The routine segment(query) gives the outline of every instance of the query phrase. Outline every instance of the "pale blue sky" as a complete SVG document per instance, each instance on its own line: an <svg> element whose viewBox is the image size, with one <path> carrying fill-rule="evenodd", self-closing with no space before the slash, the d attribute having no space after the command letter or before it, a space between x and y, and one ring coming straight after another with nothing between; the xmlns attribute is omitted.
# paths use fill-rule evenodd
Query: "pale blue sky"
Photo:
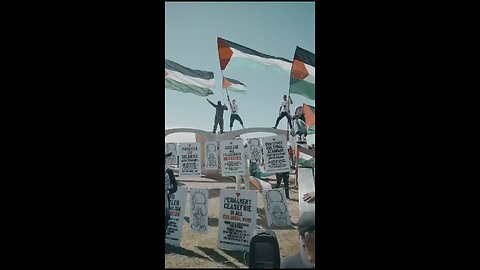
<svg viewBox="0 0 480 270"><path fill-rule="evenodd" d="M315 54L315 3L298 2L290 3L280 2L276 3L246 2L229 3L185 2L165 3L165 58L190 68L214 72L217 85L215 95L208 98L215 103L220 100L223 102L217 44L218 36L269 55L292 59L297 45ZM236 99L239 104L239 114L243 119L245 127L270 127L274 126L282 96L288 94L289 76L282 76L270 71L238 68L225 71L224 75L247 85L247 95L230 93L231 99ZM215 109L202 97L165 89L165 128L180 127L188 127L212 131ZM315 106L315 102L298 95L292 94L293 108L304 103ZM224 115L226 132L228 130L230 114L227 110ZM286 117L279 123L279 128L286 129ZM242 128L239 123L234 122L234 129ZM312 134L307 142L314 143L314 138ZM169 141L185 141L166 137Z"/></svg>

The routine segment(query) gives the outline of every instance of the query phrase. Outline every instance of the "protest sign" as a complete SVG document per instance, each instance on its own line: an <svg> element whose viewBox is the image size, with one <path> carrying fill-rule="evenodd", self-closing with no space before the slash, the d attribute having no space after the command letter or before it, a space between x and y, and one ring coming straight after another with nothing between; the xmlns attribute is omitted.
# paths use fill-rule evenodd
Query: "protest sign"
<svg viewBox="0 0 480 270"><path fill-rule="evenodd" d="M237 176L245 174L245 166L246 162L245 160L244 151L243 140L228 140L226 141L221 141L220 144L221 166L222 176Z"/></svg>
<svg viewBox="0 0 480 270"><path fill-rule="evenodd" d="M285 189L272 189L270 190L263 190L261 191L265 206L265 211L267 219L267 223L269 228L283 228L291 226L291 223L288 209L288 205L285 193Z"/></svg>
<svg viewBox="0 0 480 270"><path fill-rule="evenodd" d="M190 229L195 232L202 233L207 233L208 229L208 189L191 189L190 192L191 215L190 218Z"/></svg>
<svg viewBox="0 0 480 270"><path fill-rule="evenodd" d="M290 172L290 162L288 152L287 144L287 140L284 135L275 136L262 138L264 154L265 166L265 173L271 173Z"/></svg>
<svg viewBox="0 0 480 270"><path fill-rule="evenodd" d="M217 170L218 168L218 143L214 141L210 141L205 143L205 169L208 170Z"/></svg>
<svg viewBox="0 0 480 270"><path fill-rule="evenodd" d="M200 143L180 143L177 150L179 158L179 176L201 176L201 168Z"/></svg>
<svg viewBox="0 0 480 270"><path fill-rule="evenodd" d="M220 206L218 230L218 247L223 249L232 250L241 250L248 251L251 237L253 232L256 228L257 218L257 195L255 191L250 191L230 190L224 189L220 191Z"/></svg>
<svg viewBox="0 0 480 270"><path fill-rule="evenodd" d="M171 244L175 246L180 246L182 235L185 209L187 190L183 187L178 187L176 192L170 195L170 219L168 222L168 226L166 234L165 242Z"/></svg>
<svg viewBox="0 0 480 270"><path fill-rule="evenodd" d="M250 160L254 160L259 163L262 159L262 149L260 138L253 138L248 140L248 144L250 153Z"/></svg>
<svg viewBox="0 0 480 270"><path fill-rule="evenodd" d="M172 152L172 154L171 156L167 158L167 164L170 165L177 165L177 144L175 143L166 143L165 146L166 153L168 152Z"/></svg>

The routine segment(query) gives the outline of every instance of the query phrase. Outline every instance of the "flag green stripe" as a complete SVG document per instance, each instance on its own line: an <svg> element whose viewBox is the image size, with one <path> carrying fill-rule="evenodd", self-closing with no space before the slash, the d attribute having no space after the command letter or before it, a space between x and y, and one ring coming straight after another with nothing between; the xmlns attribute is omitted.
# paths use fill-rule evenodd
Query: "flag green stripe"
<svg viewBox="0 0 480 270"><path fill-rule="evenodd" d="M165 88L182 92L187 93L191 93L200 96L205 97L214 94L212 90L208 88L204 88L197 86L185 84L176 81L169 78L165 78Z"/></svg>
<svg viewBox="0 0 480 270"><path fill-rule="evenodd" d="M312 84L305 81L292 78L291 77L290 91L291 93L301 95L308 98L308 99L315 100L315 84Z"/></svg>

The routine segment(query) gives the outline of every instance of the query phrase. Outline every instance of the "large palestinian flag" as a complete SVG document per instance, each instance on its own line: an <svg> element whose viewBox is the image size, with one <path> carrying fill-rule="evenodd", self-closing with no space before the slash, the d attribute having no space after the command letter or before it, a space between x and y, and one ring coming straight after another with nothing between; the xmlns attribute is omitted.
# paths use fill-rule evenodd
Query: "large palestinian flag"
<svg viewBox="0 0 480 270"><path fill-rule="evenodd" d="M306 125L309 127L307 132L309 133L307 134L314 134L315 132L315 107L308 105L304 103L303 106L305 119L306 121Z"/></svg>
<svg viewBox="0 0 480 270"><path fill-rule="evenodd" d="M213 91L215 87L214 73L212 72L196 70L191 69L169 60L165 59L165 88L180 91L186 93L191 93L203 97L213 95Z"/></svg>
<svg viewBox="0 0 480 270"><path fill-rule="evenodd" d="M246 94L246 85L236 80L225 77L223 77L223 89L225 89L229 91L235 92L243 94Z"/></svg>
<svg viewBox="0 0 480 270"><path fill-rule="evenodd" d="M299 47L297 47L294 58L291 71L290 86L290 92L296 94L304 96L310 99L315 100L315 54L314 54Z"/></svg>
<svg viewBox="0 0 480 270"><path fill-rule="evenodd" d="M292 62L286 59L265 54L227 40L220 38L217 39L219 53L220 65L222 71L230 68L237 67L256 68L276 71L282 74L289 74L291 70Z"/></svg>

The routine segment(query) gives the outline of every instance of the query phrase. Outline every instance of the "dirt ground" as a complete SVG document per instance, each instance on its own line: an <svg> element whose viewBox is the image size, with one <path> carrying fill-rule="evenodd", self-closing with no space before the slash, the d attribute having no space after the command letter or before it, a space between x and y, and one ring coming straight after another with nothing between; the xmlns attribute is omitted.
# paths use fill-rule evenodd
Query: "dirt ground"
<svg viewBox="0 0 480 270"><path fill-rule="evenodd" d="M217 249L219 203L220 189L235 189L236 185L234 181L226 179L218 180L214 180L206 178L178 178L179 186L183 186L189 188L205 188L209 189L209 230L207 234L193 233L190 229L188 225L190 214L190 195L188 192L183 228L183 234L180 247L171 246L167 244L165 247L165 268L248 268L243 251L233 251ZM294 183L294 176L290 175L290 191L289 212L291 219L292 227L288 229L274 230L276 234L279 243L281 256L291 256L298 252L299 246L299 239L296 225L299 219L298 196L297 188L293 187ZM257 229L268 229L263 200L259 192L257 192ZM271 179L270 183L274 185L276 180Z"/></svg>

